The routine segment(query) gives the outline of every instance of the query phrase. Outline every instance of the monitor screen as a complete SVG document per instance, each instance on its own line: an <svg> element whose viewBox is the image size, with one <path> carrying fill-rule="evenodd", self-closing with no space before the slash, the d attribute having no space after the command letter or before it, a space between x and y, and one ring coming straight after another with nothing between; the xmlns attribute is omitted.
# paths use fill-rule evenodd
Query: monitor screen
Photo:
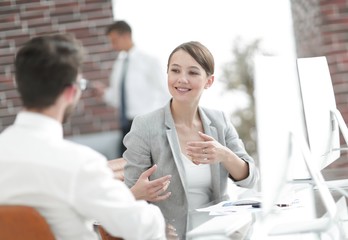
<svg viewBox="0 0 348 240"><path fill-rule="evenodd" d="M304 79L309 78L310 72L314 72L319 66L307 68L300 62L298 67L296 59L279 57L256 57L255 62L255 98L258 153L260 163L262 208L264 226L260 224L260 230L267 226L267 219L275 219L277 211L271 211L280 203L295 196L296 186L301 186L288 181L295 180L309 180L318 188L321 199L328 213L326 218L316 218L313 201L311 187L307 189L305 197L300 200L311 203L297 213L295 209L296 220L281 217L273 222L274 226L265 231L270 235L278 235L304 232L308 233L326 231L336 217L337 209L335 202L328 188L317 163L323 159L315 156L309 147L312 132L308 128L311 123L307 120L311 107L317 107L312 99L312 106L308 105L309 91L319 91L322 87L332 89L331 85L321 86L316 89L313 85L309 89L309 84L302 88ZM328 99L326 93L322 93L323 100L317 100L319 105L322 101L333 101ZM318 128L316 134L318 145L322 137L317 134L321 132ZM330 113L329 109L332 105L323 103L323 107ZM331 125L325 121L326 125L320 127L331 129ZM330 135L332 131L324 131L331 140ZM323 155L328 150L323 150L319 153ZM324 117L332 119L326 115L315 117ZM317 80L324 76L317 76ZM320 163L325 165L328 161ZM305 78L303 72L307 73Z"/></svg>
<svg viewBox="0 0 348 240"><path fill-rule="evenodd" d="M323 57L301 58L297 60L299 79L304 111L305 121L308 134L308 141L311 152L320 170L324 168L340 157L339 147L340 149L339 129L338 124L333 112L336 108L335 98L329 68L327 62L326 57L322 56Z"/></svg>
<svg viewBox="0 0 348 240"><path fill-rule="evenodd" d="M303 155L293 137L299 138L307 140L307 132L305 127L304 114L300 90L299 85L295 58L277 57L269 57L261 56L255 58L254 72L256 117L257 135L258 154L260 165L262 201L263 211L266 212L270 211L279 199L281 191L289 180L296 179L306 179L310 177Z"/></svg>

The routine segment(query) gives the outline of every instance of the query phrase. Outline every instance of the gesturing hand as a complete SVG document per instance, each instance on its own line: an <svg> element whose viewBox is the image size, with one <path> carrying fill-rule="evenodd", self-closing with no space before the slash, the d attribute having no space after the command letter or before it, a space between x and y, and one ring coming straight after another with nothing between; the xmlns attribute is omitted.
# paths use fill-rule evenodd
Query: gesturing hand
<svg viewBox="0 0 348 240"><path fill-rule="evenodd" d="M124 168L126 164L126 160L122 158L118 158L116 159L110 160L107 162L109 167L111 168L114 174L114 178L118 179L122 181L124 181Z"/></svg>
<svg viewBox="0 0 348 240"><path fill-rule="evenodd" d="M199 134L202 139L202 141L187 142L187 148L186 146L187 155L190 156L193 163L197 164L210 164L222 161L230 150L225 147L218 142L212 137L201 132L199 132Z"/></svg>
<svg viewBox="0 0 348 240"><path fill-rule="evenodd" d="M170 181L171 175L167 175L163 177L150 181L149 178L157 169L157 165L155 165L150 168L141 174L135 185L130 189L137 200L145 200L151 202L155 202L162 201L168 198L171 194L171 192L166 192L167 189L170 183Z"/></svg>

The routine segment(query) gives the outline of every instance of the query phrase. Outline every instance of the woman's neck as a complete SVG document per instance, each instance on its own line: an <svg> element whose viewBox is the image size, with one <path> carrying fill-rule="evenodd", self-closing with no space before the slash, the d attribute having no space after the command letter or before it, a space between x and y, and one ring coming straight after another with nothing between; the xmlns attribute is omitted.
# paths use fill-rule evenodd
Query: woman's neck
<svg viewBox="0 0 348 240"><path fill-rule="evenodd" d="M181 104L174 101L172 101L171 106L171 110L174 121L176 125L180 125L185 126L190 128L196 126L198 122L199 123L200 123L200 119L197 104L196 106L187 104Z"/></svg>

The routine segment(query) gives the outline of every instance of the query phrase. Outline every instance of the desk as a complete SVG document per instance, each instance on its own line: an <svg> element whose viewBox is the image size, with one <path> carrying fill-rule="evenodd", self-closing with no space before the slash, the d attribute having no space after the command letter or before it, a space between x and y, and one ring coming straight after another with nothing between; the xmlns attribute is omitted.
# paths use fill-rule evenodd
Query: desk
<svg viewBox="0 0 348 240"><path fill-rule="evenodd" d="M241 213L237 213L221 216L209 216L209 221L202 223L202 225L198 224L199 228L193 228L195 229L187 234L187 240L216 240L235 239L233 240L247 239L251 231L252 227L253 220L252 213L248 212L243 212ZM208 216L208 213L199 213Z"/></svg>
<svg viewBox="0 0 348 240"><path fill-rule="evenodd" d="M323 215L323 208L317 203L320 202L320 197L310 184L302 184L303 186L296 184L295 198L300 198L300 203L297 207L284 209L278 208L278 211L274 211L265 219L261 212L257 212L253 213L253 217L250 225L245 226L229 236L221 235L207 236L203 237L201 236L193 238L186 238L189 240L224 240L228 239L241 240L239 239L248 240L258 240L262 239L277 240L315 240L338 239L339 235L337 225L332 225L328 230L323 233L306 233L300 234L298 233L286 235L269 236L268 233L273 226L280 223L295 223L299 221L312 220ZM208 213L190 213L197 216L195 221L188 221L193 224L189 228L189 230L196 226L205 222L212 218ZM348 215L345 198L339 198L337 202L339 213L343 218L348 219ZM348 228L348 223L344 223L346 224L345 228ZM343 203L344 209L342 206Z"/></svg>
<svg viewBox="0 0 348 240"><path fill-rule="evenodd" d="M255 240L261 239L274 240L274 239L281 240L315 240L320 239L317 234L313 233L294 234L274 235L268 235L273 230L281 230L276 227L277 226L281 227L281 225L285 226L294 227L298 221L308 221L312 220L316 218L316 211L314 202L314 198L312 185L303 183L301 184L292 185L293 187L292 192L288 194L293 195L293 199L298 199L298 203L291 206L287 208L277 208L266 216L261 213L257 216L254 226L254 230L252 235L250 239Z"/></svg>

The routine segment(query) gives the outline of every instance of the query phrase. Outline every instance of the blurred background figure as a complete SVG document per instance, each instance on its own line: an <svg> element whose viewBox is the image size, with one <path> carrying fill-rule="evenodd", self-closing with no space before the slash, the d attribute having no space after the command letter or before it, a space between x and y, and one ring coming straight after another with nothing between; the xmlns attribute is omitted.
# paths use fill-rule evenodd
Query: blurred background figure
<svg viewBox="0 0 348 240"><path fill-rule="evenodd" d="M114 63L110 78L109 86L107 87L101 82L95 82L94 87L98 96L102 97L105 102L119 110L118 114L121 133L122 132L119 149L119 156L121 156L125 150L123 143L123 137L129 132L133 119L136 115L143 114L154 110L160 107L170 98L166 86L165 75L160 63L156 58L144 52L135 46L132 37L132 30L129 24L124 21L116 21L106 28L106 33L114 50L119 54Z"/></svg>

